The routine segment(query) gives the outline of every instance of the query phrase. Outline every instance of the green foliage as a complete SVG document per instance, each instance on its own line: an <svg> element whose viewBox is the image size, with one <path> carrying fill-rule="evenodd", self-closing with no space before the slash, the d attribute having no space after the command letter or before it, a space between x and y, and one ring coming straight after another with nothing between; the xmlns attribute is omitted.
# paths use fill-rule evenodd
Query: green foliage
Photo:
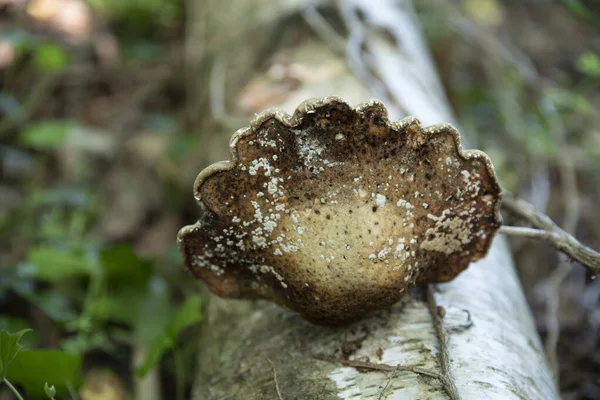
<svg viewBox="0 0 600 400"><path fill-rule="evenodd" d="M600 16L598 13L594 13L586 4L585 0L561 0L561 3L566 7L569 12L578 17L586 20L595 24L600 25Z"/></svg>
<svg viewBox="0 0 600 400"><path fill-rule="evenodd" d="M180 306L173 318L172 323L167 327L166 335L173 344L179 334L186 328L201 321L201 298L198 296L191 296Z"/></svg>
<svg viewBox="0 0 600 400"><path fill-rule="evenodd" d="M168 325L174 311L174 305L172 304L170 288L164 280L156 277L149 281L145 293L140 297L143 299L136 311L136 315L132 320L134 323L134 336L136 340L147 346L151 346L163 333Z"/></svg>
<svg viewBox="0 0 600 400"><path fill-rule="evenodd" d="M594 114L595 110L593 105L585 94L572 90L567 90L563 88L550 88L547 92L548 100L562 113L574 113L579 115L588 117Z"/></svg>
<svg viewBox="0 0 600 400"><path fill-rule="evenodd" d="M70 56L64 47L56 40L45 38L18 28L7 31L3 37L10 42L17 56L22 56L27 55L31 56L31 65L42 74L50 74L64 71L70 65Z"/></svg>
<svg viewBox="0 0 600 400"><path fill-rule="evenodd" d="M580 56L577 62L577 66L580 71L585 74L592 78L596 79L600 79L600 59L596 53L589 51L587 51Z"/></svg>
<svg viewBox="0 0 600 400"><path fill-rule="evenodd" d="M25 146L36 150L45 151L52 151L61 147L65 142L68 136L74 127L74 123L63 120L46 120L32 124L20 135L21 143Z"/></svg>
<svg viewBox="0 0 600 400"><path fill-rule="evenodd" d="M34 53L33 64L42 71L51 72L59 72L65 69L69 63L69 56L63 48L57 44L50 42L44 43L38 46Z"/></svg>
<svg viewBox="0 0 600 400"><path fill-rule="evenodd" d="M0 316L0 331L11 332L17 332L21 331L29 333L26 335L20 337L19 343L25 346L30 347L34 345L39 339L37 333L31 330L30 325L26 320L19 318L10 317L6 316Z"/></svg>
<svg viewBox="0 0 600 400"><path fill-rule="evenodd" d="M200 310L201 300L198 296L194 296L187 299L186 301L171 318L170 322L157 331L161 333L154 339L149 352L145 360L139 367L137 371L139 375L143 376L158 363L163 354L174 347L178 336L184 329L200 321L201 319L201 312Z"/></svg>
<svg viewBox="0 0 600 400"><path fill-rule="evenodd" d="M30 265L30 272L35 278L40 280L58 283L72 277L77 277L88 276L92 271L94 264L90 262L82 252L69 249L61 249L48 246L39 246L29 250L27 257L27 261Z"/></svg>
<svg viewBox="0 0 600 400"><path fill-rule="evenodd" d="M19 342L19 341L24 334L29 331L29 329L25 329L12 334L5 331L0 331L0 377L2 380L6 379L9 364L12 362L23 347Z"/></svg>
<svg viewBox="0 0 600 400"><path fill-rule="evenodd" d="M55 387L54 385L50 386L47 382L45 382L44 387L45 394L52 400L54 400L54 396L55 397L57 392Z"/></svg>
<svg viewBox="0 0 600 400"><path fill-rule="evenodd" d="M551 159L557 158L558 151L554 139L551 135L551 129L545 122L542 116L534 115L527 115L523 120L523 126L520 135L525 146L525 151L531 156L539 156Z"/></svg>
<svg viewBox="0 0 600 400"><path fill-rule="evenodd" d="M183 0L86 0L96 11L106 14L119 23L126 23L128 29L124 32L126 41L133 36L139 41L139 37L149 37L154 34L158 27L165 26L170 23L182 13L184 5Z"/></svg>
<svg viewBox="0 0 600 400"><path fill-rule="evenodd" d="M123 283L127 286L145 284L152 273L153 266L151 262L142 259L134 252L130 246L122 245L105 249L101 253L101 260L106 277L112 280L116 284Z"/></svg>
<svg viewBox="0 0 600 400"><path fill-rule="evenodd" d="M170 273L170 265L181 262L177 252L151 258L139 256L134 247L134 239L108 241L97 229L107 203L105 180L82 180L79 168L95 172L94 167L75 165L88 154L93 154L97 166L113 157L112 140L102 141L105 125L99 135L88 126L96 124L81 117L83 112L56 113L62 98L72 101L70 94L75 93L71 78L80 70L73 67L94 67L101 46L73 42L67 32L57 31L49 24L38 30L40 21L33 14L26 25L16 23L3 31L2 37L14 50L15 60L1 73L6 85L0 91L0 133L3 139L0 170L4 168L4 151L15 150L31 159L27 171L7 185L24 195L21 201L8 212L0 214L0 243L11 249L11 257L0 256L0 307L10 307L10 316L0 316L0 359L0 379L7 371L7 378L25 391L30 398L60 398L67 393L67 386L78 386L82 357L95 357L96 349L115 357L115 350L127 345L147 348L147 358L138 366L145 371L157 367L166 352L179 351L181 359L187 357L178 346L178 336L186 329L200 320L199 297L192 297L184 302L185 284L180 277ZM182 26L184 0L87 0L93 12L94 29L109 30L118 42L119 64L110 68L134 68L157 60L164 62L167 54L172 55L171 38ZM180 120L177 111L140 109L143 129L163 136L169 145L164 158L172 170L198 146L199 136L176 134ZM33 313L53 332L34 332L27 335L6 333L29 329L33 324L27 320ZM82 96L95 96L105 90L102 84L79 92ZM40 335L53 350L34 349L40 342ZM183 381L184 368L174 372L178 384ZM130 360L113 357L128 365ZM73 115L73 120L64 118L64 114ZM31 349L21 351L23 345Z"/></svg>
<svg viewBox="0 0 600 400"><path fill-rule="evenodd" d="M56 392L59 396L68 393L68 385L75 386L80 384L81 357L76 356L62 351L54 350L22 350L15 358L6 377L12 382L18 383L25 391L29 396L37 398L45 396L45 388L46 382L50 382L55 388Z"/></svg>

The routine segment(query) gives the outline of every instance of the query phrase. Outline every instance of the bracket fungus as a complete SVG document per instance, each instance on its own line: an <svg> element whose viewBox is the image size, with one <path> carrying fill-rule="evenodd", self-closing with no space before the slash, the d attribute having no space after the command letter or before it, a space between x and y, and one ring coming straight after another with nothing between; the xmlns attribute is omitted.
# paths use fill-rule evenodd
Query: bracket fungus
<svg viewBox="0 0 600 400"><path fill-rule="evenodd" d="M390 306L401 298L411 286L452 280L472 262L484 257L501 222L499 211L501 189L490 161L481 151L462 151L459 132L449 124L423 128L417 119L410 117L391 123L381 102L371 101L354 109L337 97L307 100L291 116L279 110L269 110L257 116L248 127L238 130L230 141L231 160L211 165L200 173L194 185L195 197L204 211L203 218L194 225L184 227L177 236L185 264L214 293L222 297L270 299L297 312L313 322L332 325L356 320L370 311Z"/></svg>

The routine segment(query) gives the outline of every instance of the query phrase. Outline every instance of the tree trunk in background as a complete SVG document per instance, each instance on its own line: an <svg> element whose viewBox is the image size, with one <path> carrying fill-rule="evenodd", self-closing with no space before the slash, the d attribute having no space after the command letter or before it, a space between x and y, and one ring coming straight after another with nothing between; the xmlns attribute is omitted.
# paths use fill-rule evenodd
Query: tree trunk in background
<svg viewBox="0 0 600 400"><path fill-rule="evenodd" d="M498 236L487 258L474 264L454 281L411 292L404 302L345 328L326 328L313 325L271 303L224 300L211 295L207 301L194 400L223 399L450 399L554 399L559 397L504 239ZM202 48L202 57L190 57L190 72L213 71L210 77L199 75L197 86L192 85L193 107L212 112L199 123L211 138L204 159L214 162L214 148L223 149L218 157L227 157L227 141L235 129L249 123L252 113L277 104L289 112L308 97L337 95L355 105L375 97L386 103L392 120L413 114L426 125L454 120L408 0L358 0L335 3L320 2L318 8L304 8L304 2L291 0L195 0L190 21L211 21L205 26L190 29L189 49ZM317 356L341 356L341 347L357 349L350 359L390 365L414 366L443 375L446 380L408 371L374 371L322 361Z"/></svg>

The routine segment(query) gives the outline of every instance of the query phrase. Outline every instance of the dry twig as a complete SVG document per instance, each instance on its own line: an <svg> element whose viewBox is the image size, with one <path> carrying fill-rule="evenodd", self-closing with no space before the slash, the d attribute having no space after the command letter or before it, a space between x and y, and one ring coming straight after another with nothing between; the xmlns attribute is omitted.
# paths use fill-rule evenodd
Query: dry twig
<svg viewBox="0 0 600 400"><path fill-rule="evenodd" d="M447 343L447 335L443 325L442 319L438 314L438 306L434 295L435 285L429 285L427 288L427 298L430 312L438 341L440 346L439 357L440 366L442 373L442 383L450 399L457 400L460 398L456 387L451 377L450 370Z"/></svg>
<svg viewBox="0 0 600 400"><path fill-rule="evenodd" d="M359 369L363 369L375 371L390 372L398 371L405 372L409 372L437 379L442 381L443 377L439 373L422 368L413 366L404 366L400 365L394 366L382 363L374 363L356 360L348 360L332 357L320 357L318 356L314 358L324 361L342 364L342 365L352 367Z"/></svg>
<svg viewBox="0 0 600 400"><path fill-rule="evenodd" d="M448 394L451 400L459 400L457 389L449 378L443 374L438 373L427 369L414 366L407 366L399 365L393 366L388 364L378 363L373 363L364 361L352 360L346 360L333 357L314 357L320 360L329 362L336 363L355 368L375 371L390 372L394 373L398 371L416 373L414 374L425 376L436 379L441 382L444 388Z"/></svg>
<svg viewBox="0 0 600 400"><path fill-rule="evenodd" d="M395 373L399 371L410 372L436 379L441 383L451 400L457 400L460 398L456 387L453 382L449 373L449 368L448 353L446 343L446 336L441 322L436 312L437 306L433 297L431 287L428 291L428 298L431 312L440 345L440 368L443 373L438 373L427 369L414 366L392 365L354 360L346 360L333 357L315 357L318 359L329 362L336 363L360 369L388 372L393 373L388 381L382 393L386 390Z"/></svg>
<svg viewBox="0 0 600 400"><path fill-rule="evenodd" d="M595 274L600 273L600 253L582 244L574 237L562 229L557 225L546 215L538 211L530 204L524 201L505 194L502 203L503 207L531 223L534 228L507 226L502 226L498 232L506 234L544 240L549 243L574 260L593 270Z"/></svg>
<svg viewBox="0 0 600 400"><path fill-rule="evenodd" d="M399 365L396 365L396 367L388 379L385 386L383 387L381 392L378 397L378 400L380 400L384 397L383 396L387 390L398 369Z"/></svg>
<svg viewBox="0 0 600 400"><path fill-rule="evenodd" d="M558 382L560 370L557 349L560 336L560 328L559 311L561 298L560 289L572 270L572 265L566 255L561 253L559 265L548 278L547 303L547 328L548 332L545 342L545 348L553 372ZM568 156L558 158L560 177L565 207L563 227L568 234L575 234L580 215L580 204L579 191L577 183L577 172L572 158ZM539 110L550 123L550 131L558 146L568 152L569 148L566 139L566 129L550 97L546 95L540 102Z"/></svg>
<svg viewBox="0 0 600 400"><path fill-rule="evenodd" d="M271 366L271 367L273 374L275 385L279 400L284 400L281 393L277 377L275 366L272 361L268 358L266 356L266 360L268 361Z"/></svg>

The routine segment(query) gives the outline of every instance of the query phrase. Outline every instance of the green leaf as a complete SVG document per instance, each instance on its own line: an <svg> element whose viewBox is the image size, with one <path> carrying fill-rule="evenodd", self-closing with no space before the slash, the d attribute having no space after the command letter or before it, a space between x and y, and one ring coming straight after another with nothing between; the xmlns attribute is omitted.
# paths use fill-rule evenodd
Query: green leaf
<svg viewBox="0 0 600 400"><path fill-rule="evenodd" d="M577 62L577 66L580 71L585 74L593 78L600 78L600 59L597 54L590 51L587 51L580 56Z"/></svg>
<svg viewBox="0 0 600 400"><path fill-rule="evenodd" d="M167 284L163 278L155 277L149 281L141 304L137 311L137 317L135 327L135 336L136 340L149 347L164 335L176 311L171 299L171 293Z"/></svg>
<svg viewBox="0 0 600 400"><path fill-rule="evenodd" d="M136 371L139 377L143 377L160 362L162 356L167 350L171 348L173 343L169 341L167 337L162 336L150 349L142 363Z"/></svg>
<svg viewBox="0 0 600 400"><path fill-rule="evenodd" d="M25 390L29 397L45 397L45 386L46 382L50 382L55 387L57 395L61 396L68 393L68 384L79 385L80 381L81 358L58 350L23 350L15 358L7 375L7 377L11 382L19 384Z"/></svg>
<svg viewBox="0 0 600 400"><path fill-rule="evenodd" d="M46 151L55 150L59 148L64 144L67 137L72 131L75 125L74 122L62 120L45 120L29 125L21 135L20 139L23 145L37 150Z"/></svg>
<svg viewBox="0 0 600 400"><path fill-rule="evenodd" d="M165 352L171 349L175 345L178 335L186 328L200 321L201 319L201 298L198 296L192 296L182 305L172 319L170 324L166 328L162 334L156 339L144 361L137 370L137 374L143 377L153 368L157 365Z"/></svg>
<svg viewBox="0 0 600 400"><path fill-rule="evenodd" d="M33 61L35 66L44 71L53 72L59 72L65 69L69 62L69 58L67 52L60 46L54 43L45 43L35 49Z"/></svg>
<svg viewBox="0 0 600 400"><path fill-rule="evenodd" d="M125 283L127 287L136 284L145 284L149 278L152 272L152 263L139 257L130 246L123 245L104 250L101 254L101 259L107 278Z"/></svg>
<svg viewBox="0 0 600 400"><path fill-rule="evenodd" d="M201 298L198 296L192 296L187 299L185 303L181 306L176 314L168 332L170 339L174 342L182 330L200 321L201 319Z"/></svg>
<svg viewBox="0 0 600 400"><path fill-rule="evenodd" d="M92 350L100 350L109 353L116 351L116 350L109 336L110 332L99 329L93 331L88 335L78 334L61 340L61 347L67 354L82 355L87 353Z"/></svg>
<svg viewBox="0 0 600 400"><path fill-rule="evenodd" d="M25 331L29 330L31 332L29 334L20 338L20 342L23 346L28 347L32 347L38 342L39 338L35 331L30 330L31 326L29 322L24 319L6 316L0 316L0 331L14 332L21 331Z"/></svg>
<svg viewBox="0 0 600 400"><path fill-rule="evenodd" d="M138 256L130 246L117 246L102 251L101 258L104 273L109 282L109 289L101 299L102 305L108 317L133 326L138 326L140 320L152 321L164 314L163 309L168 308L167 314L172 313L170 301L170 294L166 289L166 284L162 281L162 293L149 293L152 288L156 289L156 279L150 280L153 269L153 263ZM144 310L145 304L150 300L152 304L146 314ZM160 323L165 323L162 319Z"/></svg>
<svg viewBox="0 0 600 400"><path fill-rule="evenodd" d="M123 286L118 288L112 286L98 298L98 307L104 314L104 319L108 319L112 321L117 322L131 326L135 326L136 321L140 314L141 303L143 303L145 294L145 288L138 285L134 285L130 287Z"/></svg>
<svg viewBox="0 0 600 400"><path fill-rule="evenodd" d="M525 147L528 153L532 155L541 156L548 158L553 158L558 154L558 150L554 142L547 132L540 130L532 130L528 131L524 131L523 136Z"/></svg>
<svg viewBox="0 0 600 400"><path fill-rule="evenodd" d="M7 370L8 366L15 358L23 347L23 346L19 344L19 341L24 334L31 329L25 329L10 335L7 331L0 331L0 377L3 381L7 376Z"/></svg>
<svg viewBox="0 0 600 400"><path fill-rule="evenodd" d="M50 386L47 382L45 382L44 387L45 394L52 400L54 400L54 398L56 395L56 389L54 385Z"/></svg>
<svg viewBox="0 0 600 400"><path fill-rule="evenodd" d="M36 279L57 282L73 277L82 276L87 276L92 272L93 266L82 253L70 250L64 250L46 246L42 246L28 250L27 259L29 266L26 272L31 273Z"/></svg>
<svg viewBox="0 0 600 400"><path fill-rule="evenodd" d="M548 100L555 105L559 112L565 112L572 111L578 114L582 114L588 116L593 115L596 110L588 98L584 94L575 92L574 91L560 88L553 88L548 90Z"/></svg>

